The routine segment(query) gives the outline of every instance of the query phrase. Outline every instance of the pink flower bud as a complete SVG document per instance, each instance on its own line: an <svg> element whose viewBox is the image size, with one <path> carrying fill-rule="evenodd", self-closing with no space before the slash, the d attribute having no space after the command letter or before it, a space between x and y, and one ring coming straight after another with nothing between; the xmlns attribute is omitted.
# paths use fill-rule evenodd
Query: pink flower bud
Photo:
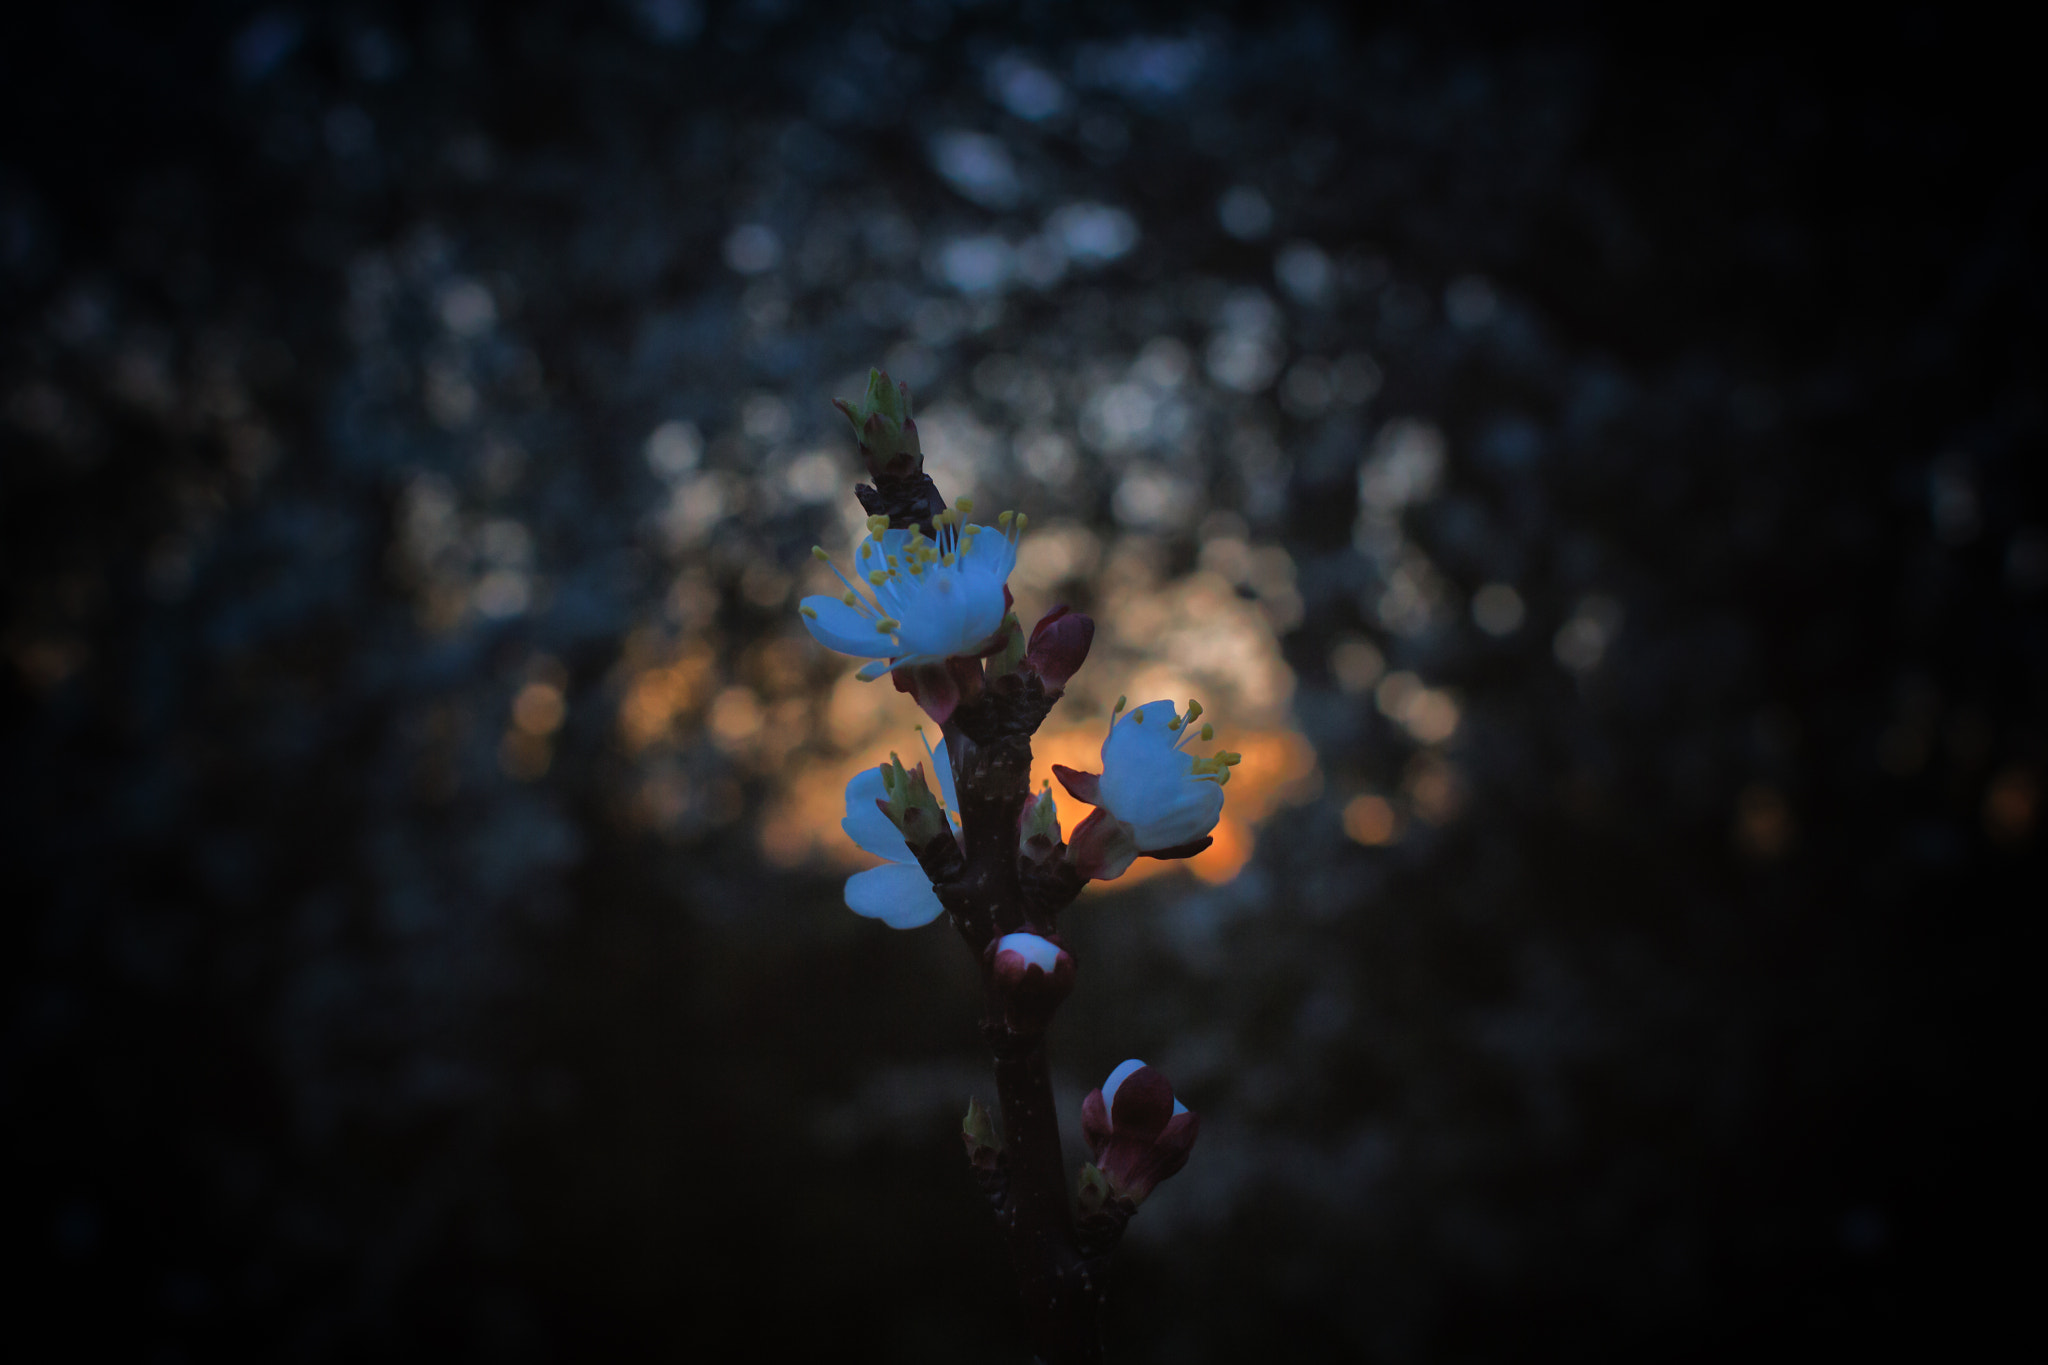
<svg viewBox="0 0 2048 1365"><path fill-rule="evenodd" d="M1066 683L1085 661L1091 645L1095 627L1092 618L1059 605L1041 619L1033 629L1025 656L1025 666L1038 675L1048 693L1056 696L1062 692Z"/></svg>
<svg viewBox="0 0 2048 1365"><path fill-rule="evenodd" d="M1004 935L990 944L987 955L991 977L1004 1006L1006 1024L1016 1032L1042 1032L1054 1011L1072 989L1076 970L1075 960L1053 940L1028 931Z"/></svg>
<svg viewBox="0 0 2048 1365"><path fill-rule="evenodd" d="M1136 1058L1118 1065L1101 1089L1091 1092L1082 1103L1083 1133L1099 1167L1114 1192L1134 1204L1141 1203L1159 1182L1183 1168L1198 1134L1199 1118L1176 1099L1166 1078Z"/></svg>

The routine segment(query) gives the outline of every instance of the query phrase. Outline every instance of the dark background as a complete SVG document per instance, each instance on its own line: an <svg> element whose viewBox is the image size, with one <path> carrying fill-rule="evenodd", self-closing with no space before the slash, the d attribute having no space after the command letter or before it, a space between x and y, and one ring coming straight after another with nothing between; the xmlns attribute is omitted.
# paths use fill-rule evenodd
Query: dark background
<svg viewBox="0 0 2048 1365"><path fill-rule="evenodd" d="M774 843L794 782L846 759L822 719L843 667L792 630L809 544L847 542L806 451L854 463L824 399L885 356L933 404L983 424L976 491L1063 523L1104 554L1054 586L1102 611L1127 553L1171 596L1221 540L1283 550L1235 587L1293 680L1266 723L1313 745L1318 776L1265 817L1252 859L1228 881L1166 875L1073 912L1081 986L1054 1039L1066 1109L1124 1055L1154 1059L1206 1119L1202 1143L1120 1251L1108 1330L1121 1359L1701 1359L1900 1342L1969 1350L2025 1292L2038 1181L2017 1164L2039 1089L2040 795L2048 529L2041 503L2044 167L2023 44L1943 10L1865 10L1828 33L1726 18L1683 32L1447 4L1356 20L1343 9L924 4L856 10L655 0L605 5L11 6L0 37L0 740L6 869L4 1104L11 1328L130 1358L669 1358L745 1338L835 1359L1023 1360L1000 1246L951 1133L981 1075L970 967L942 928L898 935L844 911L832 854ZM1101 405L1137 357L1170 388L1179 435ZM1071 203L1100 207L1035 280L1002 275ZM1455 704L1448 736L1370 676L1375 656ZM1443 453L1437 480L1360 502L1400 450ZM1517 589L1519 627L1487 631L1468 605L1489 582Z"/></svg>

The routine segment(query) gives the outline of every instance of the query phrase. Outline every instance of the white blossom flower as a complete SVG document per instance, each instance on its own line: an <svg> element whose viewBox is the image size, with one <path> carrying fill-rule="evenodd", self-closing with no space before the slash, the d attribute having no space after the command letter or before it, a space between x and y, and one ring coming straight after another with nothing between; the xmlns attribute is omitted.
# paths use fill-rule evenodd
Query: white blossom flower
<svg viewBox="0 0 2048 1365"><path fill-rule="evenodd" d="M1020 514L1002 513L995 527L963 524L962 513L972 511L972 502L962 499L959 511L949 510L934 518L937 540L928 540L919 529L890 529L883 517L870 518L870 535L855 552L855 571L866 588L833 566L848 591L841 597L807 596L799 606L807 629L819 642L836 651L874 660L859 671L862 680L873 680L890 671L985 652L1002 625L1009 608L1005 584L1016 562L1017 540L1028 520ZM829 564L821 547L812 553Z"/></svg>
<svg viewBox="0 0 2048 1365"><path fill-rule="evenodd" d="M1112 836L1105 824L1121 825L1129 832L1133 855L1174 852L1205 838L1220 819L1230 769L1242 756L1223 750L1201 759L1183 748L1191 734L1212 740L1214 726L1203 724L1198 732L1193 723L1203 713L1200 704L1191 700L1184 716L1172 702L1162 700L1145 704L1124 715L1115 715L1101 751L1103 770L1099 776L1055 765L1055 773L1073 796L1098 808L1086 841L1077 829L1075 846L1090 849ZM1106 842L1100 852L1113 877L1129 865Z"/></svg>
<svg viewBox="0 0 2048 1365"><path fill-rule="evenodd" d="M846 813L841 826L859 848L887 860L884 865L854 874L845 884L845 902L856 914L880 920L896 929L918 928L933 921L943 913L943 906L900 832L876 802L887 799L881 768L867 768L856 774L846 788ZM949 823L958 826L958 799L944 740L934 749L926 747Z"/></svg>

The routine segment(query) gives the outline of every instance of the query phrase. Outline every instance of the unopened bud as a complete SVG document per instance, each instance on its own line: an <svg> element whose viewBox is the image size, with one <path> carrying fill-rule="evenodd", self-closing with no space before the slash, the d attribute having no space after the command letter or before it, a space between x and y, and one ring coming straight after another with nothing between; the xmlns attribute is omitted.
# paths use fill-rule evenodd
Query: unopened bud
<svg viewBox="0 0 2048 1365"><path fill-rule="evenodd" d="M1025 656L1025 665L1038 675L1048 693L1058 695L1087 657L1095 629L1093 619L1059 604L1034 626Z"/></svg>
<svg viewBox="0 0 2048 1365"><path fill-rule="evenodd" d="M1019 817L1020 842L1019 850L1022 857L1034 863L1043 863L1059 851L1062 841L1057 807L1049 785L1045 789L1028 797Z"/></svg>
<svg viewBox="0 0 2048 1365"><path fill-rule="evenodd" d="M1140 1204L1158 1183L1178 1172L1185 1164L1199 1130L1199 1118L1176 1099L1166 1078L1136 1058L1118 1065L1101 1088L1088 1094L1082 1105L1083 1134L1113 1194Z"/></svg>
<svg viewBox="0 0 2048 1365"><path fill-rule="evenodd" d="M881 765L881 773L886 797L875 802L903 836L907 846L914 851L923 847L939 834L951 832L950 825L938 801L927 784L922 765L907 769L893 753L888 764Z"/></svg>
<svg viewBox="0 0 2048 1365"><path fill-rule="evenodd" d="M858 404L836 398L833 403L847 417L852 426L871 476L909 476L922 471L921 448L911 412L909 386L891 381L885 372L871 369L867 391Z"/></svg>
<svg viewBox="0 0 2048 1365"><path fill-rule="evenodd" d="M994 1170L1005 1145L996 1129L992 1113L976 1098L971 1098L968 1110L962 1124L962 1136L971 1164L981 1170Z"/></svg>
<svg viewBox="0 0 2048 1365"><path fill-rule="evenodd" d="M1014 1032L1034 1033L1043 1031L1057 1007L1072 989L1076 970L1075 960L1053 940L1031 932L1016 932L995 940L988 949L988 969L1004 1008L1005 1022Z"/></svg>

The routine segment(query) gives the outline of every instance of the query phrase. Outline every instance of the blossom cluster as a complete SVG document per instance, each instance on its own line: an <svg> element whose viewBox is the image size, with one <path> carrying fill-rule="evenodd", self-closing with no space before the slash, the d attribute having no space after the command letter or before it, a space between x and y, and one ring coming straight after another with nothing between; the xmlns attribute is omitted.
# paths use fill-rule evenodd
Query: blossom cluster
<svg viewBox="0 0 2048 1365"><path fill-rule="evenodd" d="M1028 791L1029 739L1087 656L1095 628L1088 616L1056 604L1025 633L1008 583L1029 518L1006 511L987 524L974 522L970 499L947 509L925 475L907 388L876 371L860 404L842 402L875 485L856 489L871 515L848 572L820 546L813 555L830 566L844 592L804 597L798 610L818 643L864 661L856 676L869 683L888 676L940 726L945 737L909 767L899 757L854 775L846 789L843 828L856 845L884 862L847 880L845 902L857 913L901 930L921 927L948 915L979 956L993 1007L987 1026L1016 1038L1039 1039L1075 982L1076 963L1058 937L1055 916L1088 882L1118 879L1141 857L1185 859L1210 846L1237 754L1220 748L1200 753L1217 735L1198 701L1116 702L1100 752L1100 770L1052 769L1065 795L1091 811L1065 836L1052 786ZM1092 1227L1118 1228L1155 1185L1185 1164L1198 1123L1159 1074L1135 1059L1119 1066L1083 1106L1084 1130L1096 1162L1082 1173L1081 1208ZM1001 1201L1001 1143L986 1112L974 1107L963 1130L971 1160Z"/></svg>
<svg viewBox="0 0 2048 1365"><path fill-rule="evenodd" d="M1023 638L1008 583L1029 518L1006 510L991 525L972 523L973 503L965 498L923 526L893 527L888 516L872 516L848 574L819 546L813 555L832 567L845 592L805 597L798 607L805 626L820 645L867 661L857 675L866 682L890 675L942 726L992 669L1021 671L1055 699L1085 658L1095 628L1089 618L1058 604ZM1094 809L1064 842L1051 792L1030 798L1018 854L1037 863L1062 857L1082 879L1112 880L1140 857L1183 858L1205 849L1221 813L1230 769L1240 756L1221 749L1201 758L1187 749L1189 739L1214 739L1199 702L1150 701L1128 711L1120 697L1102 748L1100 773L1054 768L1068 795ZM858 773L847 786L844 829L859 847L888 861L848 880L845 899L852 910L902 929L931 923L944 912L903 830L887 815L889 768ZM876 371L860 406L841 401L873 473L905 474L922 468L907 388ZM944 803L944 829L958 837L961 823L951 763L944 742L926 751Z"/></svg>

